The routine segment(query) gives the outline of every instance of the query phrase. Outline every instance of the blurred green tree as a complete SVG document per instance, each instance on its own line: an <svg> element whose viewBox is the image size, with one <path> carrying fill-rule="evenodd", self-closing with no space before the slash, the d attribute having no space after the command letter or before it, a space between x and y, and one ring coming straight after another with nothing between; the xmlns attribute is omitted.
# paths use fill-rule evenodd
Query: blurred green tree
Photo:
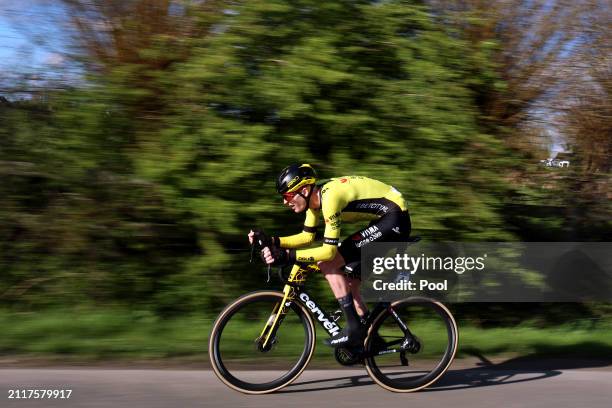
<svg viewBox="0 0 612 408"><path fill-rule="evenodd" d="M120 1L64 0L72 20L75 39L74 57L86 70L85 82L32 101L0 104L0 173L1 302L28 307L84 303L121 303L165 313L184 313L219 306L237 294L263 285L259 267L247 264L247 229L257 225L282 235L298 231L303 219L283 209L274 192L274 179L279 169L296 160L315 164L323 177L360 173L395 185L408 199L416 233L439 240L511 240L523 233L513 225L520 212L507 204L520 195L537 206L547 202L551 191L513 182L531 170L529 156L506 147L516 99L498 96L510 91L498 58L503 42L492 34L477 34L488 20L463 14L465 24L450 24L430 3L415 1L298 1L254 0L247 2ZM557 214L546 219L556 229L563 221ZM318 290L327 291L323 280L316 281Z"/></svg>
<svg viewBox="0 0 612 408"><path fill-rule="evenodd" d="M208 2L201 4L149 0L136 2L67 1L78 38L77 51L88 74L88 85L56 96L47 106L48 132L30 131L50 155L33 161L50 180L44 182L50 200L37 200L54 244L41 244L51 277L70 273L74 297L150 304L161 310L191 310L230 298L245 281L255 286L260 275L245 275L249 268L232 250L246 248L244 235L255 223L285 234L299 227L302 221L283 211L274 195L273 180L278 170L293 161L308 161L318 165L324 176L358 173L385 180L404 192L409 202L417 230L434 239L509 239L499 212L506 188L494 167L503 165L504 147L480 127L474 86L496 87L496 80L486 62L486 49L474 49L434 20L424 4L409 1L373 2L257 1L242 3ZM51 278L42 288L57 294L67 283ZM17 240L34 251L34 241L21 237ZM21 203L16 204L28 214L33 210ZM32 270L24 280L42 275ZM20 145L29 154L34 150Z"/></svg>

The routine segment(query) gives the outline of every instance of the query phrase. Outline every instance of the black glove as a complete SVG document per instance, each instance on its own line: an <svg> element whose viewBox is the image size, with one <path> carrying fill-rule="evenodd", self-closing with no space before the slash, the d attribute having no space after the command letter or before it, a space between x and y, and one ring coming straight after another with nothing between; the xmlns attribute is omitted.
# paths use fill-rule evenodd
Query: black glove
<svg viewBox="0 0 612 408"><path fill-rule="evenodd" d="M281 267L289 265L295 263L295 250L291 250L287 251L286 249L275 246L269 247L272 256L274 260L271 266L276 266ZM262 252L262 258L265 264L265 260L263 256L263 250Z"/></svg>
<svg viewBox="0 0 612 408"><path fill-rule="evenodd" d="M280 266L278 267L286 266L288 263L288 257L287 252L285 249L274 246L273 245L270 249L270 250L274 259L274 262L270 265L275 266Z"/></svg>
<svg viewBox="0 0 612 408"><path fill-rule="evenodd" d="M259 245L260 248L271 247L273 246L273 241L272 237L267 236L263 230L259 229L253 229L254 235L254 243L258 245Z"/></svg>

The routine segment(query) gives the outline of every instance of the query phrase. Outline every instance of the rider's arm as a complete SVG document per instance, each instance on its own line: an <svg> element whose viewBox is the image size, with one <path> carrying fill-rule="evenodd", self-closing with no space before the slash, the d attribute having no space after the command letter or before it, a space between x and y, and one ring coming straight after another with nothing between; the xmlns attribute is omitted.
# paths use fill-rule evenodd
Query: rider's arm
<svg viewBox="0 0 612 408"><path fill-rule="evenodd" d="M345 205L344 200L340 192L335 189L330 190L322 194L322 199L323 217L325 221L324 241L323 245L312 249L297 250L294 255L297 262L304 262L327 261L334 258L336 254L340 235L341 221L341 210Z"/></svg>
<svg viewBox="0 0 612 408"><path fill-rule="evenodd" d="M303 231L294 235L284 237L280 237L274 242L282 248L299 248L310 244L314 241L317 223L318 221L318 214L309 208L306 214L306 218L304 224Z"/></svg>
<svg viewBox="0 0 612 408"><path fill-rule="evenodd" d="M287 249L295 248L299 248L310 244L314 241L315 233L316 229L315 229L311 231L310 228L305 226L303 231L297 234L289 236L283 237L279 237L277 243L282 248L289 248Z"/></svg>
<svg viewBox="0 0 612 408"><path fill-rule="evenodd" d="M298 250L295 253L295 260L299 262L329 261L335 257L337 251L338 239L332 240L325 237L325 241L322 246L310 249Z"/></svg>

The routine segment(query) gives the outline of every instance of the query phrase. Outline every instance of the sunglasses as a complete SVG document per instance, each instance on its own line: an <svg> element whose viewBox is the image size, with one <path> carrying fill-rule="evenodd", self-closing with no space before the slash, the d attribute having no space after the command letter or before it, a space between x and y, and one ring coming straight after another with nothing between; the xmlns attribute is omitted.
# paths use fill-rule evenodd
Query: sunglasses
<svg viewBox="0 0 612 408"><path fill-rule="evenodd" d="M299 192L286 192L288 193L283 193L282 195L285 201L286 200L288 202L292 201L298 193Z"/></svg>

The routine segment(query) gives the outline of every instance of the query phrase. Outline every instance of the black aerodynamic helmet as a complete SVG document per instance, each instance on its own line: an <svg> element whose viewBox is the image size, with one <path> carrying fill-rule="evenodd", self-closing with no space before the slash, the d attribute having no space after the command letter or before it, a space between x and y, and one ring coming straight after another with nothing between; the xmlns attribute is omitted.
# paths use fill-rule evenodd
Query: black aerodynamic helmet
<svg viewBox="0 0 612 408"><path fill-rule="evenodd" d="M278 193L282 194L296 191L306 185L315 183L317 179L317 174L311 165L307 164L293 164L283 169L276 181L276 188Z"/></svg>

